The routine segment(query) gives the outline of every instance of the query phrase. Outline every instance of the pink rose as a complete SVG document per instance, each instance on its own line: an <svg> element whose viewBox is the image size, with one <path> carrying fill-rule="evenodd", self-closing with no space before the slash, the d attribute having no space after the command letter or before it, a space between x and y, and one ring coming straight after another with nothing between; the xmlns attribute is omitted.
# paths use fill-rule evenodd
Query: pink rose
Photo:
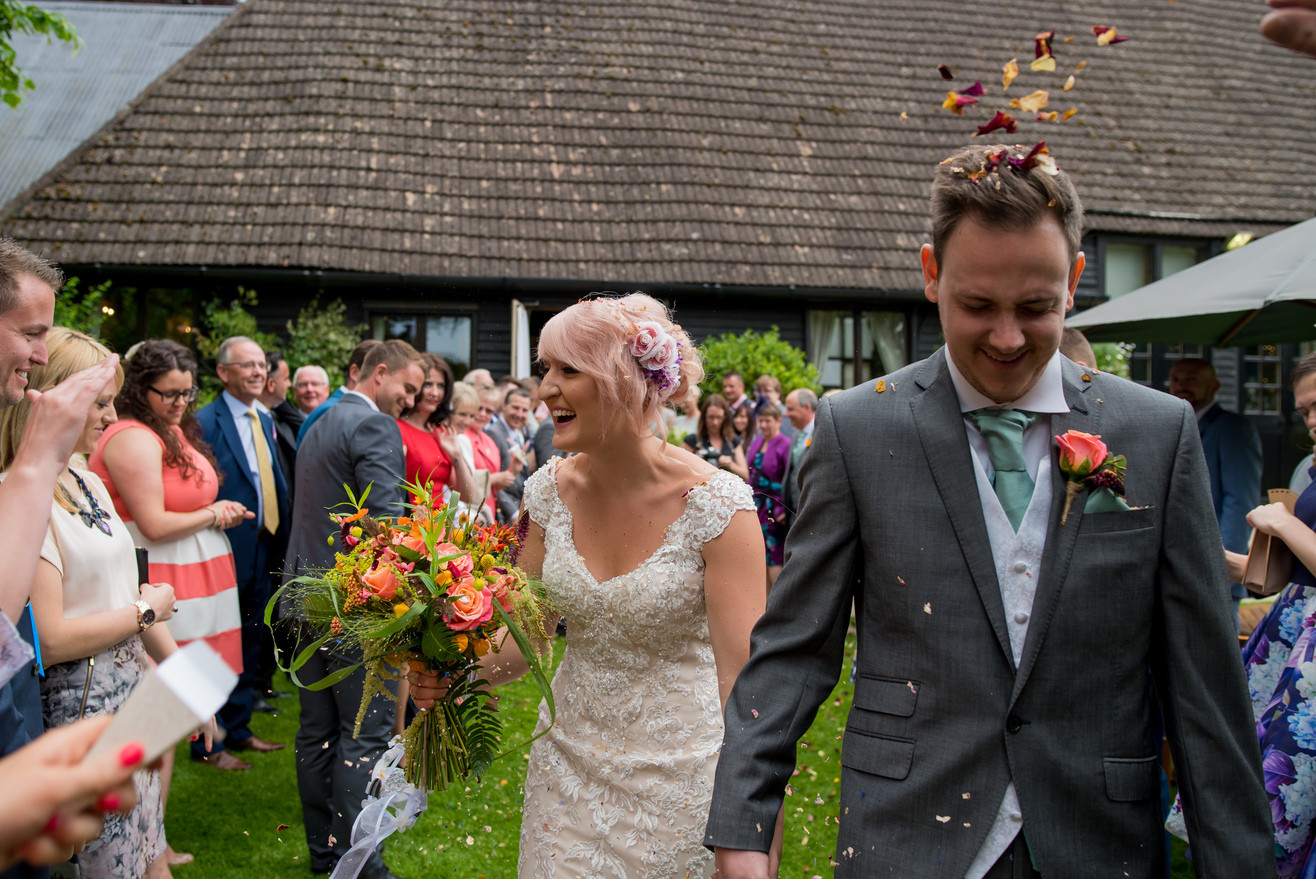
<svg viewBox="0 0 1316 879"><path fill-rule="evenodd" d="M666 369L676 363L679 355L679 347L676 341L672 336L666 334L643 356L639 358L642 367L649 370Z"/></svg>
<svg viewBox="0 0 1316 879"><path fill-rule="evenodd" d="M384 564L378 564L361 576L362 583L376 596L388 602L394 598L400 585L400 581L392 567Z"/></svg>
<svg viewBox="0 0 1316 879"><path fill-rule="evenodd" d="M450 556L458 556L446 562L447 569L451 572L455 579L460 579L472 573L476 564L470 554L450 543L437 544L435 551L435 557L440 559Z"/></svg>
<svg viewBox="0 0 1316 879"><path fill-rule="evenodd" d="M1071 478L1085 478L1105 461L1108 453L1107 445L1100 441L1100 435L1093 435L1070 429L1064 436L1055 436L1060 448L1060 465L1062 472Z"/></svg>
<svg viewBox="0 0 1316 879"><path fill-rule="evenodd" d="M459 632L471 631L490 620L493 615L492 598L487 589L478 589L472 580L451 586L448 590L448 595L451 601L451 611L443 617L451 630Z"/></svg>
<svg viewBox="0 0 1316 879"><path fill-rule="evenodd" d="M636 335L632 339L630 345L630 353L642 362L658 344L665 334L662 328L658 323L650 321L638 323Z"/></svg>

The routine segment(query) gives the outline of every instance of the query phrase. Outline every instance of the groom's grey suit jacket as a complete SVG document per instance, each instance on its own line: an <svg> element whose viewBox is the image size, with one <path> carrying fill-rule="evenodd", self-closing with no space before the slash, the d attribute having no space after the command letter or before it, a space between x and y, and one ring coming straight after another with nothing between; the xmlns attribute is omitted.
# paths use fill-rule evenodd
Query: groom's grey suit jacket
<svg viewBox="0 0 1316 879"><path fill-rule="evenodd" d="M1228 878L1274 876L1271 827L1220 544L1193 410L1176 398L1063 361L1064 391L1071 413L1051 416L1052 435L1073 429L1102 436L1112 453L1127 456L1126 511L1084 514L1085 489L1076 499L1066 525L1060 524L1066 481L1051 453L1053 504L1037 590L1021 661L1016 669L963 417L942 351L894 374L822 401L810 453L801 467L802 509L786 544L786 564L753 635L752 653L726 706L726 731L706 837L707 845L765 851L795 762L795 746L838 679L853 599L858 625L858 677L842 748L837 877L962 877L984 841L1010 780L1016 785L1028 845L1043 877L1164 875L1163 831L1148 671L1162 699L1199 876Z"/></svg>

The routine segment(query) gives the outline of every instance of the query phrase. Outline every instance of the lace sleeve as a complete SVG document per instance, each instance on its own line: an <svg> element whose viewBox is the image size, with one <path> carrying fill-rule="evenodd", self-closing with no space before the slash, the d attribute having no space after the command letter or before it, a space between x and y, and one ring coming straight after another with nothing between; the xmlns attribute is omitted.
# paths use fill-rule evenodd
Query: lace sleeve
<svg viewBox="0 0 1316 879"><path fill-rule="evenodd" d="M748 485L733 474L723 471L718 471L710 477L708 481L692 490L688 502L692 509L690 532L695 544L700 546L717 537L725 530L735 512L742 510L755 511L752 494Z"/></svg>
<svg viewBox="0 0 1316 879"><path fill-rule="evenodd" d="M527 479L524 485L523 500L526 509L535 523L546 528L549 522L553 507L552 501L556 493L555 478L557 466L563 459L553 457Z"/></svg>

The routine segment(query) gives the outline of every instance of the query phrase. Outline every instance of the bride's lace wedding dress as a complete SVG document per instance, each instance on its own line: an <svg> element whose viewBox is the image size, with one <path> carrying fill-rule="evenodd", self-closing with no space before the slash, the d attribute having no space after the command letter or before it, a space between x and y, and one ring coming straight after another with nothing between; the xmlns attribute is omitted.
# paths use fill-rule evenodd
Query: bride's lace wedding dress
<svg viewBox="0 0 1316 879"><path fill-rule="evenodd" d="M553 459L526 482L524 496L528 513L546 532L542 576L552 602L568 621L568 645L552 685L557 709L557 725L533 745L526 784L519 864L520 877L580 876L625 878L707 876L713 871L712 856L702 842L723 729L715 665L705 612L702 547L723 532L736 510L755 510L747 484L722 470L688 492L684 513L668 528L660 548L632 572L598 583L574 546L571 512L557 495L556 471L563 459ZM539 729L547 725L547 709L541 705Z"/></svg>

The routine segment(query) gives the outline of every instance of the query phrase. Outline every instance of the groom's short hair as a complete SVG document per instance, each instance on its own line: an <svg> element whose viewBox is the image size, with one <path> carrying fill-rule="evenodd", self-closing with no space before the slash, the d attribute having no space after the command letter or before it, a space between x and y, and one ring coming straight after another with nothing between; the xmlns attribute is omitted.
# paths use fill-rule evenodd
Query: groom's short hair
<svg viewBox="0 0 1316 879"><path fill-rule="evenodd" d="M998 145L989 146L973 145L964 148L940 163L934 176L931 204L933 254L940 265L945 244L961 220L968 215L986 226L1024 230L1032 227L1048 214L1054 216L1064 232L1072 265L1078 254L1082 235L1083 209L1076 191L1068 176L1057 168L1048 155L1042 154L1040 163L1029 147Z"/></svg>

